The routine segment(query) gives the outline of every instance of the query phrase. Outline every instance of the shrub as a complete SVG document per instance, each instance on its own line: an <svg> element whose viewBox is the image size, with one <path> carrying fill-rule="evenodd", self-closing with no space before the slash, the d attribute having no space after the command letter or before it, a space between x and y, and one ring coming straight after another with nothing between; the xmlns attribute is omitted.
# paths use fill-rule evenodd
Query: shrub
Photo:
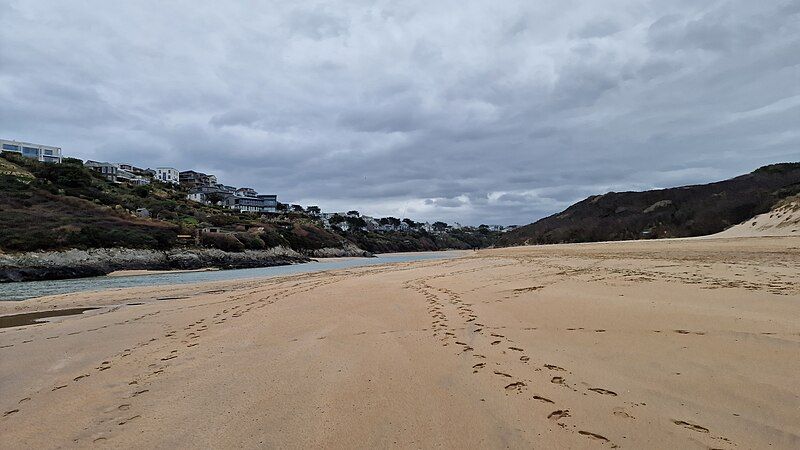
<svg viewBox="0 0 800 450"><path fill-rule="evenodd" d="M225 233L203 233L201 236L201 243L205 246L219 249L224 251L235 252L241 252L245 250L245 246L234 235Z"/></svg>
<svg viewBox="0 0 800 450"><path fill-rule="evenodd" d="M291 247L290 243L278 232L274 230L267 230L263 232L259 236L264 243L266 248L273 248L278 246Z"/></svg>
<svg viewBox="0 0 800 450"><path fill-rule="evenodd" d="M238 240L243 244L246 249L253 250L263 250L265 247L265 242L256 235L251 233L236 233L235 235Z"/></svg>
<svg viewBox="0 0 800 450"><path fill-rule="evenodd" d="M92 185L92 176L84 167L70 164L44 164L35 170L35 175L39 178L45 179L60 187L71 188L84 188Z"/></svg>

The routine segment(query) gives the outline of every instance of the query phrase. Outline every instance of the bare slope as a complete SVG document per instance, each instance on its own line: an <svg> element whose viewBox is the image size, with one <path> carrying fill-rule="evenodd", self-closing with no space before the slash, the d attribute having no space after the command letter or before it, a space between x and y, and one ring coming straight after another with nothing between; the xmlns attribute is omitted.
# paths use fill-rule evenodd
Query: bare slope
<svg viewBox="0 0 800 450"><path fill-rule="evenodd" d="M800 163L786 163L762 167L751 173L728 180L714 183L640 192L613 192L588 198L571 206L564 211L508 233L499 239L499 245L541 244L698 236L716 233L759 214L767 212L782 199L800 192Z"/></svg>

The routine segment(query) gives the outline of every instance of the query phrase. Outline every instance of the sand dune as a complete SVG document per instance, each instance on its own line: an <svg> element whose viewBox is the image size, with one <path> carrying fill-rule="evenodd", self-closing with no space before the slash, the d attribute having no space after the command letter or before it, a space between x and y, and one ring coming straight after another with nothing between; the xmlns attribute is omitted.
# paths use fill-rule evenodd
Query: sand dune
<svg viewBox="0 0 800 450"><path fill-rule="evenodd" d="M712 236L725 238L740 237L785 236L800 236L800 196L795 196L786 199L777 205L772 211L756 216L751 219Z"/></svg>
<svg viewBox="0 0 800 450"><path fill-rule="evenodd" d="M800 448L800 237L657 241L526 247L485 251L450 260L395 264L271 279L74 294L0 305L1 313L86 306L103 307L51 323L0 330L0 432L3 448L105 447L472 448Z"/></svg>

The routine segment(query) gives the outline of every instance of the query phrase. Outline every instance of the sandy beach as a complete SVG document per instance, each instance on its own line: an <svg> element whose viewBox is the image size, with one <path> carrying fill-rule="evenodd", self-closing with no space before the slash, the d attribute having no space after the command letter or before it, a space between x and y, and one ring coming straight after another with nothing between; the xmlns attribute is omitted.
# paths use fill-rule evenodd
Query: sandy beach
<svg viewBox="0 0 800 450"><path fill-rule="evenodd" d="M82 307L100 307L78 315L60 317L49 323L0 329L0 448L112 447L165 448L209 447L352 448L799 448L800 436L800 237L629 242L525 247L481 251L446 260L403 263L266 279L72 294L0 304L0 315Z"/></svg>

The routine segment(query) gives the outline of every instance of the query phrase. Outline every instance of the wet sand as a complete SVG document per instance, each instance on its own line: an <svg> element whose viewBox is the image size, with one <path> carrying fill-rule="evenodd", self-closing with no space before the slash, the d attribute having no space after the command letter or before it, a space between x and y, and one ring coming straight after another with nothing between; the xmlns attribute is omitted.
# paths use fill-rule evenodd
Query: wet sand
<svg viewBox="0 0 800 450"><path fill-rule="evenodd" d="M204 268L200 269L182 269L160 270L125 270L113 271L105 276L112 277L141 276L159 274L186 273L198 272L215 271L221 269L215 268Z"/></svg>
<svg viewBox="0 0 800 450"><path fill-rule="evenodd" d="M0 304L0 314L101 306L81 314L52 318L53 322L0 330L0 447L256 447L373 448L377 447L514 448L799 448L800 436L800 237L656 241L527 247L483 251L448 260L392 264L276 278L71 294Z"/></svg>

